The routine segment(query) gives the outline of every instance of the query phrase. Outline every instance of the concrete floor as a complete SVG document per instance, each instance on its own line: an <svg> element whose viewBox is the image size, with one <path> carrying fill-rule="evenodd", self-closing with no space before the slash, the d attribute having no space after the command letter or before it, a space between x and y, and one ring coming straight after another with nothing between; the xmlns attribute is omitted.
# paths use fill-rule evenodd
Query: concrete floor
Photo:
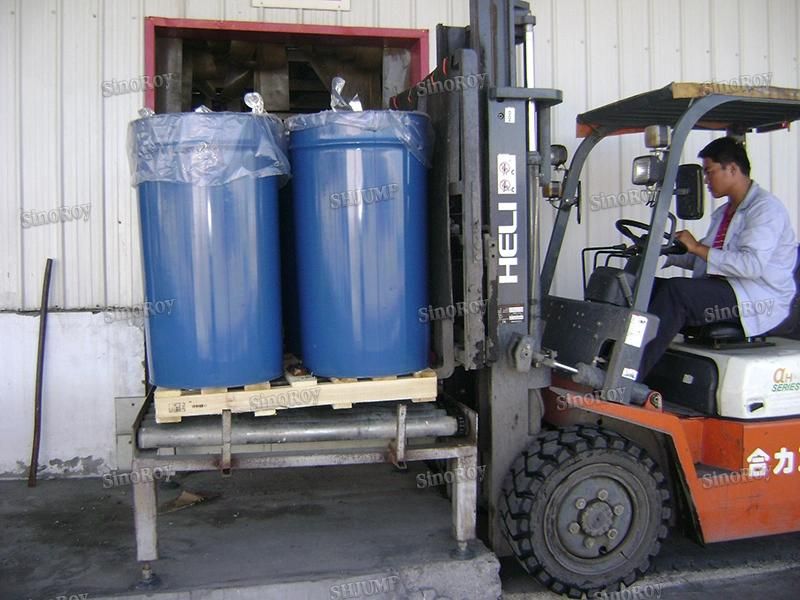
<svg viewBox="0 0 800 600"><path fill-rule="evenodd" d="M229 480L211 472L180 477L183 489L220 495L214 500L159 517L160 560L153 565L163 584L149 594L132 589L140 576L135 551L130 487L104 488L100 479L42 481L37 488L29 489L24 481L0 481L0 600L97 600L108 598L171 600L334 600L349 598L424 600L496 600L501 594L498 560L479 543L475 543L476 558L464 562L451 559L450 502L443 497L441 488L417 489L415 474L424 471L424 465L413 463L405 475L383 465L235 472ZM800 533L709 545L704 548L673 530L655 562L655 570L633 586L641 598L656 597L668 600L735 598L742 600L795 600L800 586ZM516 562L505 557L502 563L502 595L505 600L558 599L524 573ZM160 489L160 504L177 497L179 489Z"/></svg>
<svg viewBox="0 0 800 600"><path fill-rule="evenodd" d="M406 598L412 600L456 599L495 600L501 596L498 560L481 543L474 543L475 557L467 561L452 560L450 503L435 488L417 489L414 474L424 471L424 464L404 475L385 465L234 472L228 480L214 473L189 474L180 479L183 489L220 495L216 499L159 517L158 532L161 559L152 565L162 584L152 596L133 589L140 573L135 555L131 487L104 488L101 479L43 481L30 490L23 481L0 481L0 599L118 598L276 600L322 600L344 598ZM160 489L159 504L172 500L179 490Z"/></svg>

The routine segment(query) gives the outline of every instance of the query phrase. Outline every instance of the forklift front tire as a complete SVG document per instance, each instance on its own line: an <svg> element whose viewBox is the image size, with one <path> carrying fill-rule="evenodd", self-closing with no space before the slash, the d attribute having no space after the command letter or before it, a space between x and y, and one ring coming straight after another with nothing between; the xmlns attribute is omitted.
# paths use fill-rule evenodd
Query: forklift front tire
<svg viewBox="0 0 800 600"><path fill-rule="evenodd" d="M579 599L584 592L590 599L595 592L617 590L621 581L628 587L650 568L668 531L671 507L666 479L658 466L643 449L613 431L593 427L572 426L561 429L545 431L516 459L505 480L498 504L501 527L517 559L527 571L555 592Z"/></svg>

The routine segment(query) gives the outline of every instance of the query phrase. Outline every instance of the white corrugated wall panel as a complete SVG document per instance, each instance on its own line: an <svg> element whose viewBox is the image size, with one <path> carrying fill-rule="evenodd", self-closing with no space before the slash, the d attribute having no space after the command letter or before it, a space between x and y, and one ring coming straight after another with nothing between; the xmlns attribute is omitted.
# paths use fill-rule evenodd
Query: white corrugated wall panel
<svg viewBox="0 0 800 600"><path fill-rule="evenodd" d="M224 13L223 18L227 20L246 21L259 21L264 20L263 9L253 7L251 0L220 0L224 8Z"/></svg>
<svg viewBox="0 0 800 600"><path fill-rule="evenodd" d="M768 71L772 73L772 79L787 87L800 87L800 73L798 69L798 51L800 23L800 8L795 0L771 0L768 4L769 24L768 53L770 58ZM769 159L771 190L780 198L784 200L795 225L795 231L800 235L798 224L800 220L800 178L797 167L800 162L799 145L800 133L796 127L790 134L772 135L772 144ZM793 27L786 24L798 24Z"/></svg>
<svg viewBox="0 0 800 600"><path fill-rule="evenodd" d="M351 4L351 11L340 11L340 25L345 26L374 27L377 21L377 4L375 0L350 0Z"/></svg>
<svg viewBox="0 0 800 600"><path fill-rule="evenodd" d="M102 30L99 0L78 0L70 4L70 10L61 10L61 84L58 105L61 121L61 144L62 194L59 202L81 218L64 224L61 231L63 237L62 256L58 270L63 276L64 307L83 307L101 304L105 289L103 172L101 168L103 156L103 133L100 59Z"/></svg>
<svg viewBox="0 0 800 600"><path fill-rule="evenodd" d="M130 306L143 300L138 216L135 192L131 187L126 147L127 126L130 121L137 117L137 110L144 105L143 94L139 92L103 97L103 140L104 210L106 233L105 296L93 300L102 306ZM103 6L103 32L102 77L104 81L122 81L140 77L144 72L143 37L144 33L142 7L138 3L104 1ZM87 100L98 91L86 89ZM78 60L84 60L88 57L74 57Z"/></svg>
<svg viewBox="0 0 800 600"><path fill-rule="evenodd" d="M21 70L19 115L20 123L19 154L20 158L21 208L39 215L56 209L61 205L62 179L62 116L59 108L62 79L60 48L60 19L57 0L21 3L17 5L21 21L18 65ZM53 273L51 302L55 306L64 306L64 276L65 272L62 235L58 224L46 224L22 229L22 251L25 263L22 285L23 307L32 308L38 305L43 267L47 256L60 259ZM17 222L10 226L19 227L21 223Z"/></svg>
<svg viewBox="0 0 800 600"><path fill-rule="evenodd" d="M433 2L429 0L415 0L412 6L414 22L413 27L419 29L427 29L429 41L429 70L433 70L436 65L436 59L437 55L436 46L436 26L440 23L451 23L452 6L448 0Z"/></svg>
<svg viewBox="0 0 800 600"><path fill-rule="evenodd" d="M22 264L21 193L21 166L18 152L21 138L21 124L19 118L19 107L23 103L21 83L22 75L20 51L22 16L19 11L19 3L8 0L2 0L0 11L0 77L7 83L7 90L0 108L0 165L4 166L0 180L0 253L0 308L22 306Z"/></svg>
<svg viewBox="0 0 800 600"><path fill-rule="evenodd" d="M553 140L566 146L571 156L580 141L575 138L575 126L574 115L583 110L588 105L587 90L588 59L586 46L587 34L587 3L583 0L560 0L553 3L551 31L553 38L553 71L552 80L553 86L564 91L564 100L555 111L555 128ZM577 276L576 283L580 278L580 256L577 250L585 246L587 241L587 227L576 226L573 218L564 238L565 251L561 255L552 293L567 294L561 283L562 273L567 272Z"/></svg>
<svg viewBox="0 0 800 600"><path fill-rule="evenodd" d="M400 2L396 0L375 0L377 8L377 19L373 26L380 27L414 28L414 17L413 13L414 7L413 1L406 1Z"/></svg>
<svg viewBox="0 0 800 600"><path fill-rule="evenodd" d="M198 19L218 20L226 18L224 14L223 3L219 0L185 0L184 11L185 18ZM245 20L247 19L237 17L235 20ZM229 19L234 20L234 17L226 17ZM232 8L238 8L238 6L233 6ZM235 10L230 11L235 13Z"/></svg>
<svg viewBox="0 0 800 600"><path fill-rule="evenodd" d="M587 71L586 75L587 103L591 106L598 106L610 103L618 99L620 94L619 88L620 72L618 45L620 38L617 34L617 0L592 1L587 6L586 21L587 25L586 38ZM595 151L594 159L588 165L587 178L592 179L594 189L608 190L617 189L621 191L628 188L621 180L619 167L620 149L620 138L611 138L602 141ZM585 219L579 228L584 234L585 245L594 246L605 244L610 237L615 236L614 222L619 216L619 212L613 209L592 211L590 195L584 195L583 207ZM571 254L577 261L573 273L581 273L580 253ZM599 57L606 58L600 62Z"/></svg>
<svg viewBox="0 0 800 600"><path fill-rule="evenodd" d="M649 88L651 66L650 62L651 44L649 33L649 12L646 5L637 0L620 0L616 9L619 25L617 31L619 54L619 68L620 76L619 97L627 97L645 91ZM640 191L631 184L629 162L631 158L642 153L642 136L619 136L619 146L618 163L615 167L618 184L620 204L625 198L629 205L615 209L606 209L609 214L614 214L614 218L627 218L643 221L648 221L650 209L641 203L642 197ZM603 210L591 210L603 207L602 198L597 197L594 205L589 200L588 209L589 227L592 227L592 215ZM606 240L614 239L615 231L606 234ZM597 241L605 243L601 236L594 236ZM633 200L639 202L634 205ZM606 194L614 192L610 190Z"/></svg>

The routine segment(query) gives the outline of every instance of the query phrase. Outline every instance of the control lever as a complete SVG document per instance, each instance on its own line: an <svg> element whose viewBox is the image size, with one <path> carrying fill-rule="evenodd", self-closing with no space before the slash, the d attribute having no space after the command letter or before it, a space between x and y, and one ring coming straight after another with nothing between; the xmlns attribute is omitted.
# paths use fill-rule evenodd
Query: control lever
<svg viewBox="0 0 800 600"><path fill-rule="evenodd" d="M557 355L553 350L548 353L544 353L538 352L533 354L533 358L535 366L545 366L561 370L573 374L578 374L578 369L554 360Z"/></svg>

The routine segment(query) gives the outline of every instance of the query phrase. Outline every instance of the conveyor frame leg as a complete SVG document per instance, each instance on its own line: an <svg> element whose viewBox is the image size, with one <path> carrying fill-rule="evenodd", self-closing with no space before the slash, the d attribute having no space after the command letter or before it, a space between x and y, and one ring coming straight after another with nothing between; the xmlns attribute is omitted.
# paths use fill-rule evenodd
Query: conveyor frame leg
<svg viewBox="0 0 800 600"><path fill-rule="evenodd" d="M141 562L158 560L157 541L157 492L155 478L144 478L145 480L133 484L134 517L137 549L137 560ZM137 473L137 466L134 460L133 469Z"/></svg>
<svg viewBox="0 0 800 600"><path fill-rule="evenodd" d="M448 459L448 470L456 475L453 480L452 489L452 505L453 535L457 543L457 548L453 555L462 559L471 558L473 554L468 547L468 542L476 538L476 521L478 474L476 453L465 456Z"/></svg>

